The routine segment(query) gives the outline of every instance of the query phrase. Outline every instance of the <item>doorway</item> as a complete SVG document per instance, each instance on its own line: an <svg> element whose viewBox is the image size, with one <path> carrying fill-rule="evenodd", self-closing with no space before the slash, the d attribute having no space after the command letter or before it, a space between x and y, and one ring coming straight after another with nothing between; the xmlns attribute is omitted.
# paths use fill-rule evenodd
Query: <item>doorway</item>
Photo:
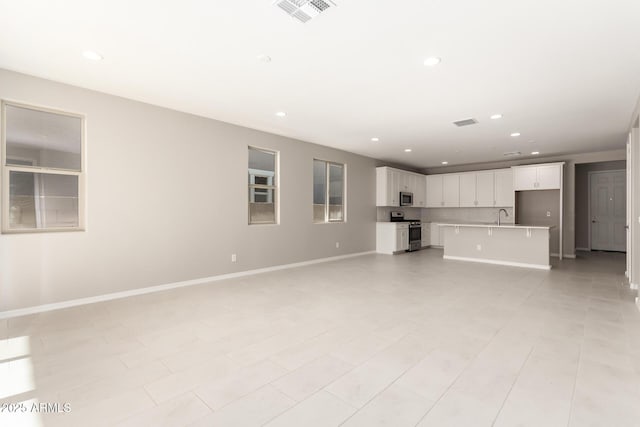
<svg viewBox="0 0 640 427"><path fill-rule="evenodd" d="M609 171L589 171L589 207L590 229L590 250L598 250L626 252L626 174L625 170L613 170Z"/></svg>

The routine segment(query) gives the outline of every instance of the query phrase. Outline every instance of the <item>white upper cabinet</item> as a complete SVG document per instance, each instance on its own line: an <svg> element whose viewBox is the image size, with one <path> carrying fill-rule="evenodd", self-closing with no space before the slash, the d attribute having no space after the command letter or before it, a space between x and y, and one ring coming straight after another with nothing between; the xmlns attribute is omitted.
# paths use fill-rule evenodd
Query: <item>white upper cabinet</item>
<svg viewBox="0 0 640 427"><path fill-rule="evenodd" d="M513 179L513 186L515 191L526 190L532 190L536 189L537 179L537 171L535 166L530 167L522 167L514 168Z"/></svg>
<svg viewBox="0 0 640 427"><path fill-rule="evenodd" d="M413 206L418 207L426 207L426 179L424 175L400 170L388 167L378 167L376 170L376 206L385 206L396 207L400 206L400 201L399 196L400 192L408 192L413 193Z"/></svg>
<svg viewBox="0 0 640 427"><path fill-rule="evenodd" d="M459 207L460 205L459 193L460 187L460 174L441 174L439 175L429 175L426 177L427 189L427 198L426 207Z"/></svg>
<svg viewBox="0 0 640 427"><path fill-rule="evenodd" d="M474 207L477 205L476 190L476 173L464 173L459 176L459 207Z"/></svg>
<svg viewBox="0 0 640 427"><path fill-rule="evenodd" d="M515 203L515 198L513 173L511 169L495 170L494 173L494 178L495 186L494 184L495 201L494 206L499 207L513 207Z"/></svg>
<svg viewBox="0 0 640 427"><path fill-rule="evenodd" d="M562 163L556 163L554 164L549 164L522 166L513 167L513 183L515 191L532 190L561 189Z"/></svg>
<svg viewBox="0 0 640 427"><path fill-rule="evenodd" d="M546 165L537 167L537 181L538 185L537 189L560 189L561 185L561 165Z"/></svg>
<svg viewBox="0 0 640 427"><path fill-rule="evenodd" d="M398 171L387 167L381 167L376 169L376 206L399 206L400 176Z"/></svg>
<svg viewBox="0 0 640 427"><path fill-rule="evenodd" d="M460 174L460 202L459 207L493 207L495 202L494 195L494 171L482 171L480 172L473 172Z"/></svg>
<svg viewBox="0 0 640 427"><path fill-rule="evenodd" d="M476 207L493 207L495 204L495 192L494 171L476 172Z"/></svg>
<svg viewBox="0 0 640 427"><path fill-rule="evenodd" d="M459 207L459 189L460 175L456 174L445 174L443 177L443 207Z"/></svg>
<svg viewBox="0 0 640 427"><path fill-rule="evenodd" d="M443 175L426 175L426 207L444 207L443 192Z"/></svg>

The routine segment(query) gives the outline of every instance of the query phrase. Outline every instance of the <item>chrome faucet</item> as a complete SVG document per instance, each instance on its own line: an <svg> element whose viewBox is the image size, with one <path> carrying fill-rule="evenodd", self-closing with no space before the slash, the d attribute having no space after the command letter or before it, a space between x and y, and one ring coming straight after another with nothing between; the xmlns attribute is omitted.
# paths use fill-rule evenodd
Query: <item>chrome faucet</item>
<svg viewBox="0 0 640 427"><path fill-rule="evenodd" d="M501 224L501 214L504 210L505 216L506 217L508 217L509 216L507 210L503 208L501 208L498 212L498 226L502 225Z"/></svg>

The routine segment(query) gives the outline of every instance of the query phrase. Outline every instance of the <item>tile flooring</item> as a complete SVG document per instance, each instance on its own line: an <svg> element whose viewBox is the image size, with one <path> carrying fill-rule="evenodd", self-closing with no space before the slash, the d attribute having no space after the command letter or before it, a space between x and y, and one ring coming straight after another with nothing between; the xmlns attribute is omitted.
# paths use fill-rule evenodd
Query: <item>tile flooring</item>
<svg viewBox="0 0 640 427"><path fill-rule="evenodd" d="M640 426L640 313L633 301L634 294L623 286L624 254L583 254L576 260L564 260L550 272L447 261L437 249L396 256L370 255L361 257L0 321L0 403L68 403L72 412L57 414L0 410L0 425L90 426L341 426Z"/></svg>

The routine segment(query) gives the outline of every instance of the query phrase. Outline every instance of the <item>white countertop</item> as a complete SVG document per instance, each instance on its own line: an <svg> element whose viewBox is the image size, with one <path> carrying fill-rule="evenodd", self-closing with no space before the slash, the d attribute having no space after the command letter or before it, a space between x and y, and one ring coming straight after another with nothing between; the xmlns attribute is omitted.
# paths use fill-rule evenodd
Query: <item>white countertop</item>
<svg viewBox="0 0 640 427"><path fill-rule="evenodd" d="M441 226L467 227L484 228L493 228L516 229L543 229L548 230L556 227L554 226L532 226L516 224L503 224L499 225L494 223L441 223L439 221L438 225Z"/></svg>

